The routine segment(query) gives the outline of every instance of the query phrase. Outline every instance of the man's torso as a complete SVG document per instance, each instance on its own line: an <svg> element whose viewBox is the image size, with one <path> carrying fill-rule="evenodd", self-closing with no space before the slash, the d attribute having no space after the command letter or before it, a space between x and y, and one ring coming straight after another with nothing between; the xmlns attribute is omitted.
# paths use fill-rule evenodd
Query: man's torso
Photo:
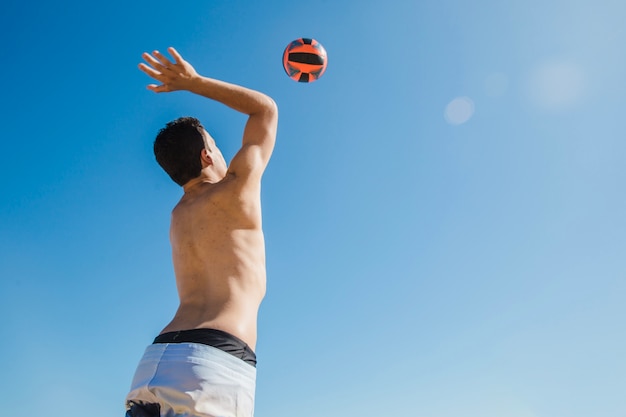
<svg viewBox="0 0 626 417"><path fill-rule="evenodd" d="M173 331L203 328L213 328L231 333L244 341L254 350L256 343L257 310L265 293L266 280L264 239L261 224L260 190L256 189L241 192L235 178L228 176L217 184L200 183L197 188L185 194L172 213L170 236L174 268L180 304L174 319L163 329L162 333Z"/></svg>

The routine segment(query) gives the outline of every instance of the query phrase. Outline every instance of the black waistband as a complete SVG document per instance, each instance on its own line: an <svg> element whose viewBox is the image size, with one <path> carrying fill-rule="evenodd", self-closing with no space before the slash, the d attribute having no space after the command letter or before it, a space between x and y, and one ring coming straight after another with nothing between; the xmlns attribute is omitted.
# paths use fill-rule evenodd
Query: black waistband
<svg viewBox="0 0 626 417"><path fill-rule="evenodd" d="M255 353L252 350L244 341L229 333L215 329L192 329L188 330L169 332L161 334L155 338L153 344L170 343L198 343L214 347L230 354L246 362L255 367L257 362Z"/></svg>

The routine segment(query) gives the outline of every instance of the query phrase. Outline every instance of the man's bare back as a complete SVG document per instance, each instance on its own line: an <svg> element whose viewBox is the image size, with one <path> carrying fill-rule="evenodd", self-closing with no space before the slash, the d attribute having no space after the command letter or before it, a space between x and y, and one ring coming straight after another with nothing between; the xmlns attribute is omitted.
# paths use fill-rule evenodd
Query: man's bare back
<svg viewBox="0 0 626 417"><path fill-rule="evenodd" d="M212 328L228 332L242 339L254 350L256 343L256 330L258 308L265 293L266 279L264 238L261 226L261 209L259 193L252 192L242 195L237 185L237 177L228 177L214 185L207 182L198 184L186 192L172 213L170 238L180 305L174 319L162 332L203 328Z"/></svg>

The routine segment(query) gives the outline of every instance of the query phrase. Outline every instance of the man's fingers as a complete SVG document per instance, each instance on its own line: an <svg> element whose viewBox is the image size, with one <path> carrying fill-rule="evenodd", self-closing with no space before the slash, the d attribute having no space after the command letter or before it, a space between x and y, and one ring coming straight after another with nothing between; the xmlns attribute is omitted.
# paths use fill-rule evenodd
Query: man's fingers
<svg viewBox="0 0 626 417"><path fill-rule="evenodd" d="M163 72L166 68L160 61L156 59L151 55L145 52L142 56L146 62L159 71Z"/></svg>
<svg viewBox="0 0 626 417"><path fill-rule="evenodd" d="M184 61L181 55L177 52L175 48L169 46L168 51L174 58L177 65L183 62Z"/></svg>
<svg viewBox="0 0 626 417"><path fill-rule="evenodd" d="M151 54L147 53L143 53L142 56L146 63L139 63L139 69L157 81L161 82L161 84L149 84L146 88L156 93L168 92L177 90L170 83L173 77L175 79L179 69L178 65L185 62L180 55L174 48L170 47L168 51L174 59L175 63L173 63L165 56L158 51L155 51Z"/></svg>
<svg viewBox="0 0 626 417"><path fill-rule="evenodd" d="M166 92L170 91L168 87L165 85L161 85L151 84L147 86L148 89L156 93Z"/></svg>
<svg viewBox="0 0 626 417"><path fill-rule="evenodd" d="M140 63L138 66L140 70L141 70L148 75L153 78L158 79L162 74L162 73L158 71L143 63Z"/></svg>
<svg viewBox="0 0 626 417"><path fill-rule="evenodd" d="M158 51L155 50L153 53L154 56L159 60L162 65L166 67L173 64L169 59Z"/></svg>

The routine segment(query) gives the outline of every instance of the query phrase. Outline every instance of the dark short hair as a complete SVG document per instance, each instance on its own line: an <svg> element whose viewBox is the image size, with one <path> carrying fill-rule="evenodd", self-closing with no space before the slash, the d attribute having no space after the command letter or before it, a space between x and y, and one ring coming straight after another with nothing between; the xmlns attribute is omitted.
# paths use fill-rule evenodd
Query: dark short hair
<svg viewBox="0 0 626 417"><path fill-rule="evenodd" d="M205 148L205 144L202 132L203 127L198 119L191 117L182 117L166 124L166 126L160 130L156 137L154 144L154 153L157 161L175 183L181 186L200 175L202 168L200 157L200 152Z"/></svg>

